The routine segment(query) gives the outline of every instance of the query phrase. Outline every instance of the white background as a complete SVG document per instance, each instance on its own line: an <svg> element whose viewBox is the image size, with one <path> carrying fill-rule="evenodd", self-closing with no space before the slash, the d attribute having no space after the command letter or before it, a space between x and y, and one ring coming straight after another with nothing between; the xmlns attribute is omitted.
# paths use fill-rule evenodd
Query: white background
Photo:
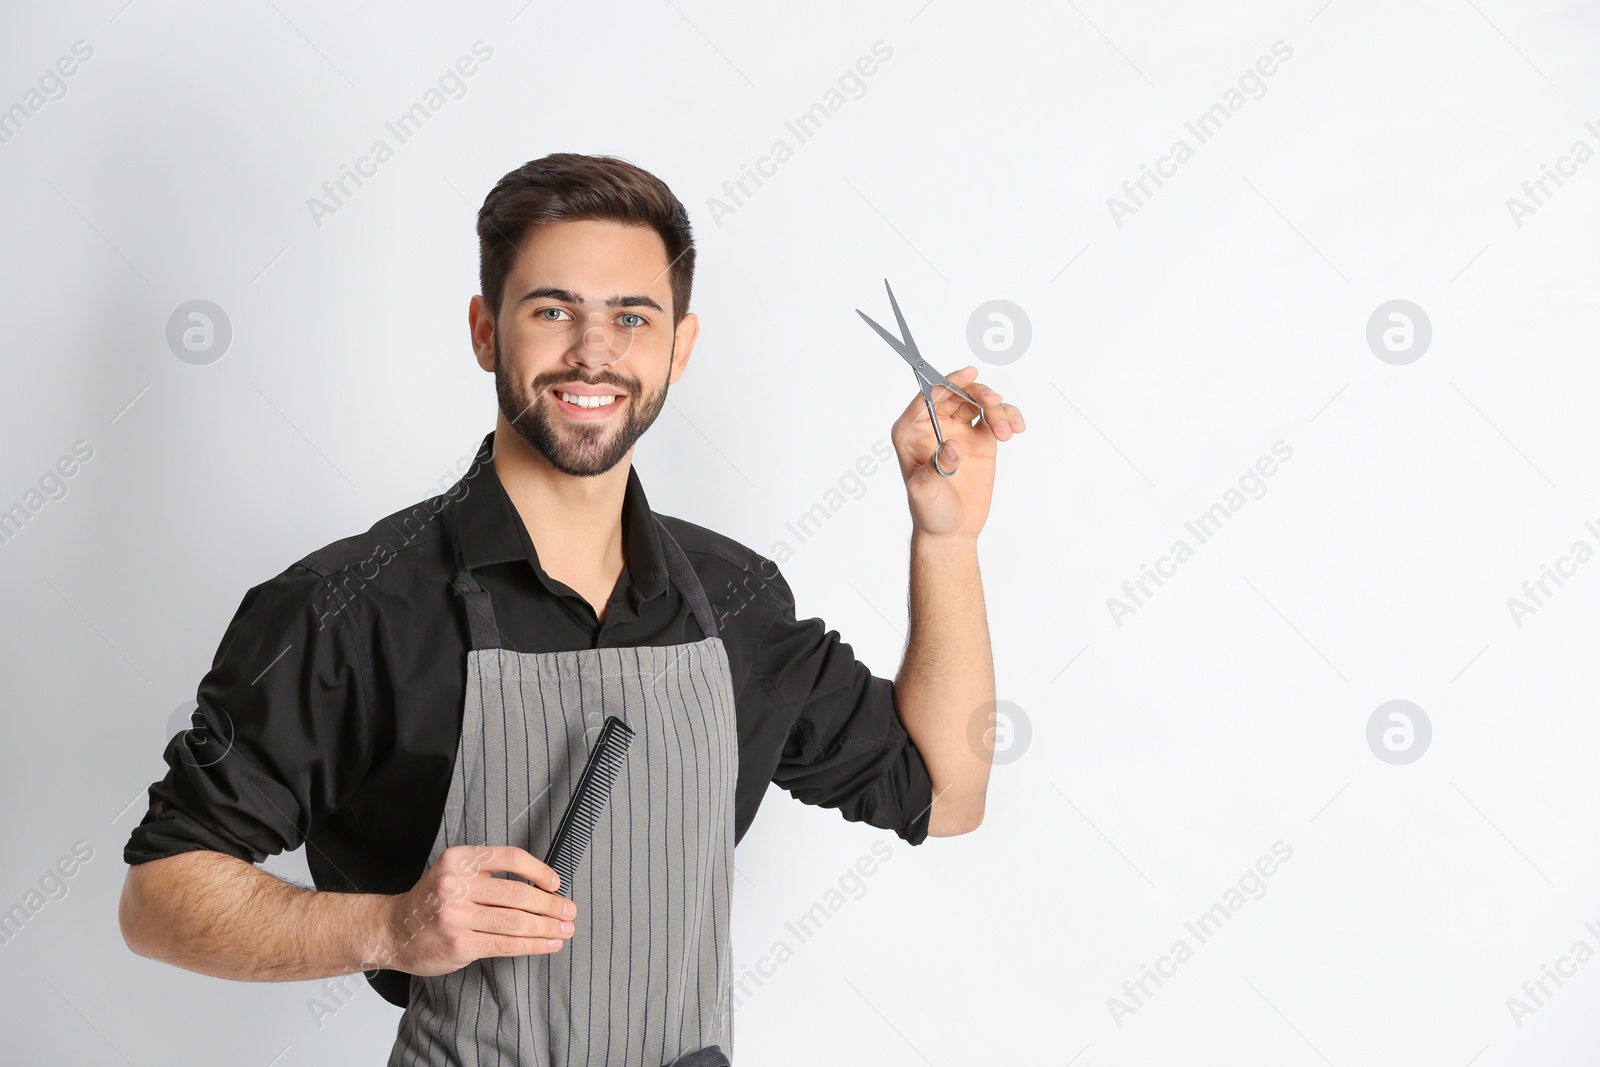
<svg viewBox="0 0 1600 1067"><path fill-rule="evenodd" d="M1029 430L1005 444L981 557L1000 694L1032 731L994 772L982 829L917 847L773 791L738 851L735 961L752 966L880 840L892 856L737 1012L739 1064L1574 1064L1591 1063L1600 1029L1600 962L1589 961L1518 1025L1506 1002L1600 925L1595 839L1600 562L1588 562L1518 627L1505 602L1600 522L1594 329L1598 160L1584 165L1518 227L1505 202L1582 140L1600 150L1595 4L1529 1L823 4L773 10L702 0L595 5L108 2L9 6L0 40L0 107L10 107L79 39L94 54L0 151L4 217L0 508L15 504L81 439L95 455L0 552L5 644L0 909L16 903L80 840L94 856L0 953L0 1033L8 1063L330 1065L383 1062L400 1013L367 987L319 1028L307 1006L321 983L235 984L133 956L116 927L124 842L143 814L173 711L191 698L244 591L315 548L439 490L493 424L493 383L472 361L464 316L476 283L475 210L501 174L552 150L619 154L663 177L687 206L698 230L700 345L635 460L654 505L770 553L784 539L801 614L822 616L881 677L895 675L904 634L908 518L900 479L883 470L802 546L784 528L833 488L915 395L907 368L854 313L889 321L886 276L927 356L946 373L970 363L1027 416ZM316 226L306 204L481 39L494 55L337 213ZM1117 625L1106 604L1281 439L1294 455L1143 607ZM1120 227L1106 205L1280 40L1293 56ZM167 317L192 298L221 305L234 331L224 358L196 367L167 348ZM1367 718L1391 698L1425 709L1433 742L1415 763L1391 766L1367 747ZM1380 361L1365 341L1368 316L1392 298L1424 308L1433 342L1406 366ZM993 298L1023 307L1033 336L1021 358L993 366L966 346L968 317ZM1279 840L1294 853L1205 945L1184 930ZM879 41L893 52L803 145L785 129ZM1107 1004L1182 937L1196 952L1131 1015ZM720 220L709 202L781 137L795 154ZM309 882L298 852L264 866Z"/></svg>

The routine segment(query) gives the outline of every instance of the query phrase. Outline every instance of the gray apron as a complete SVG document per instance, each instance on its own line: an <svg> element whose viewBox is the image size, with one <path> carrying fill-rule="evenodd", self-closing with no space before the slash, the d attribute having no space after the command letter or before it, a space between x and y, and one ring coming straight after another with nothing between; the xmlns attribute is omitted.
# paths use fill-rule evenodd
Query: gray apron
<svg viewBox="0 0 1600 1067"><path fill-rule="evenodd" d="M461 733L448 797L427 865L431 867L446 848L458 845L516 845L543 860L599 728L608 715L618 716L637 732L570 890L577 909L574 934L554 953L480 959L444 976L414 976L387 1067L630 1067L726 1065L732 1052L730 909L738 755L734 698L729 664L708 600L682 549L657 519L670 577L689 602L705 638L691 643L538 653L503 649L489 596L463 565L454 502L444 507L444 527L458 565L454 586L465 602L471 638Z"/></svg>

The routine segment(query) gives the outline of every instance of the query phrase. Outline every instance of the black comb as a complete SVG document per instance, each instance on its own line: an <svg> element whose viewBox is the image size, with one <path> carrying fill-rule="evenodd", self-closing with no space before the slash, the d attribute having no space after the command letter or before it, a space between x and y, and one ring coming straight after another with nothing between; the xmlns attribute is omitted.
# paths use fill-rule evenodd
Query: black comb
<svg viewBox="0 0 1600 1067"><path fill-rule="evenodd" d="M561 876L557 895L570 898L574 874L590 844L595 826L606 808L614 782L623 765L627 750L636 732L617 716L608 716L605 721L576 786L572 799L560 822L545 862Z"/></svg>

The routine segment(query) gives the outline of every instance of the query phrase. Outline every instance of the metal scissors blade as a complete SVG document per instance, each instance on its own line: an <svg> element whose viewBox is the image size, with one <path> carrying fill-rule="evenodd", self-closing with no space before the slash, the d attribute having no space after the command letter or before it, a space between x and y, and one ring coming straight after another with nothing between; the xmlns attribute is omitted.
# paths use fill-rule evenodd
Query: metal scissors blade
<svg viewBox="0 0 1600 1067"><path fill-rule="evenodd" d="M933 386L941 385L978 409L981 417L987 422L982 406L965 392L931 367L921 356L886 278L885 285L901 337L896 337L858 308L857 313L870 326L911 366L918 380L920 390L931 407Z"/></svg>
<svg viewBox="0 0 1600 1067"><path fill-rule="evenodd" d="M857 313L870 326L912 367L932 423L940 449L944 441L933 399L933 388L938 384L978 409L980 417L987 425L987 419L982 405L931 367L921 356L886 278L885 285L898 327L900 336L894 336L858 308ZM938 464L938 447L932 459L936 470L945 477L951 477L955 472L945 472Z"/></svg>

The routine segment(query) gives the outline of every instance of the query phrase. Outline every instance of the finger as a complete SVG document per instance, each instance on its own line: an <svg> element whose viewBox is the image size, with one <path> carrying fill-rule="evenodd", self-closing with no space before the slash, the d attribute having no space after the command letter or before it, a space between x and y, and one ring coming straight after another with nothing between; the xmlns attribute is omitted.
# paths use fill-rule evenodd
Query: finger
<svg viewBox="0 0 1600 1067"><path fill-rule="evenodd" d="M1001 394L980 382L975 382L965 387L967 393L981 404L983 421L992 428L998 423L1004 423L1006 419L1004 414Z"/></svg>
<svg viewBox="0 0 1600 1067"><path fill-rule="evenodd" d="M1004 440L1026 428L1025 420L1017 406L1002 402L1002 394L977 381L965 384L952 375L949 379L982 404L984 422L998 439ZM936 403L941 415L966 419L972 405L940 386ZM969 367L958 373L964 377L969 373L976 374L975 369Z"/></svg>
<svg viewBox="0 0 1600 1067"><path fill-rule="evenodd" d="M487 906L479 906L470 911L469 920L472 931L480 933L530 939L545 938L569 938L574 934L574 922L545 915L532 915L522 909Z"/></svg>
<svg viewBox="0 0 1600 1067"><path fill-rule="evenodd" d="M982 426L977 427L980 433L985 427L995 439L1004 441L1023 428L1020 413L1013 405L1002 403L999 394L976 383L968 389L970 394L984 402ZM1011 413L1017 413L1014 420Z"/></svg>
<svg viewBox="0 0 1600 1067"><path fill-rule="evenodd" d="M516 874L537 886L553 893L559 889L559 875L545 863L518 846L487 846L473 850L478 870Z"/></svg>
<svg viewBox="0 0 1600 1067"><path fill-rule="evenodd" d="M470 955L477 959L493 957L509 957L556 953L567 942L561 938L531 937L518 937L513 935L480 933L473 937L467 947Z"/></svg>
<svg viewBox="0 0 1600 1067"><path fill-rule="evenodd" d="M574 919L578 910L574 901L542 890L515 879L504 879L492 877L478 879L470 899L477 904L518 910L532 915L545 916L557 919Z"/></svg>
<svg viewBox="0 0 1600 1067"><path fill-rule="evenodd" d="M992 423L999 414L997 406L1002 397L999 393L976 381L977 368L969 366L946 376L951 384L961 389L978 403L974 404L941 384L934 387L935 405L940 415L954 419L959 417L970 425L980 409L986 422Z"/></svg>
<svg viewBox="0 0 1600 1067"><path fill-rule="evenodd" d="M1015 432L1021 432L1027 428L1021 412L1015 405L1001 404L1003 421Z"/></svg>
<svg viewBox="0 0 1600 1067"><path fill-rule="evenodd" d="M983 406L981 402L977 404L970 402L939 383L933 387L933 394L934 405L942 420L951 421L959 421L967 425L971 425L972 420L978 417L979 411ZM975 400L980 398L968 390ZM926 419L926 411L921 418Z"/></svg>
<svg viewBox="0 0 1600 1067"><path fill-rule="evenodd" d="M998 401L1001 395L972 381L978 373L977 367L967 366L945 377L949 382L980 401L977 405L970 402L941 383L933 384L930 389L932 402L940 417L952 420L960 419L968 426L988 401L979 394L979 390L990 395L989 399ZM926 401L913 400L900 417L912 422L928 421L928 416ZM986 421L991 421L988 410L983 410Z"/></svg>
<svg viewBox="0 0 1600 1067"><path fill-rule="evenodd" d="M978 390L988 388L976 382L977 368L969 365L945 376L947 381L975 398L979 398ZM935 403L939 406L941 414L952 414L967 402L958 394L940 384L935 385Z"/></svg>

